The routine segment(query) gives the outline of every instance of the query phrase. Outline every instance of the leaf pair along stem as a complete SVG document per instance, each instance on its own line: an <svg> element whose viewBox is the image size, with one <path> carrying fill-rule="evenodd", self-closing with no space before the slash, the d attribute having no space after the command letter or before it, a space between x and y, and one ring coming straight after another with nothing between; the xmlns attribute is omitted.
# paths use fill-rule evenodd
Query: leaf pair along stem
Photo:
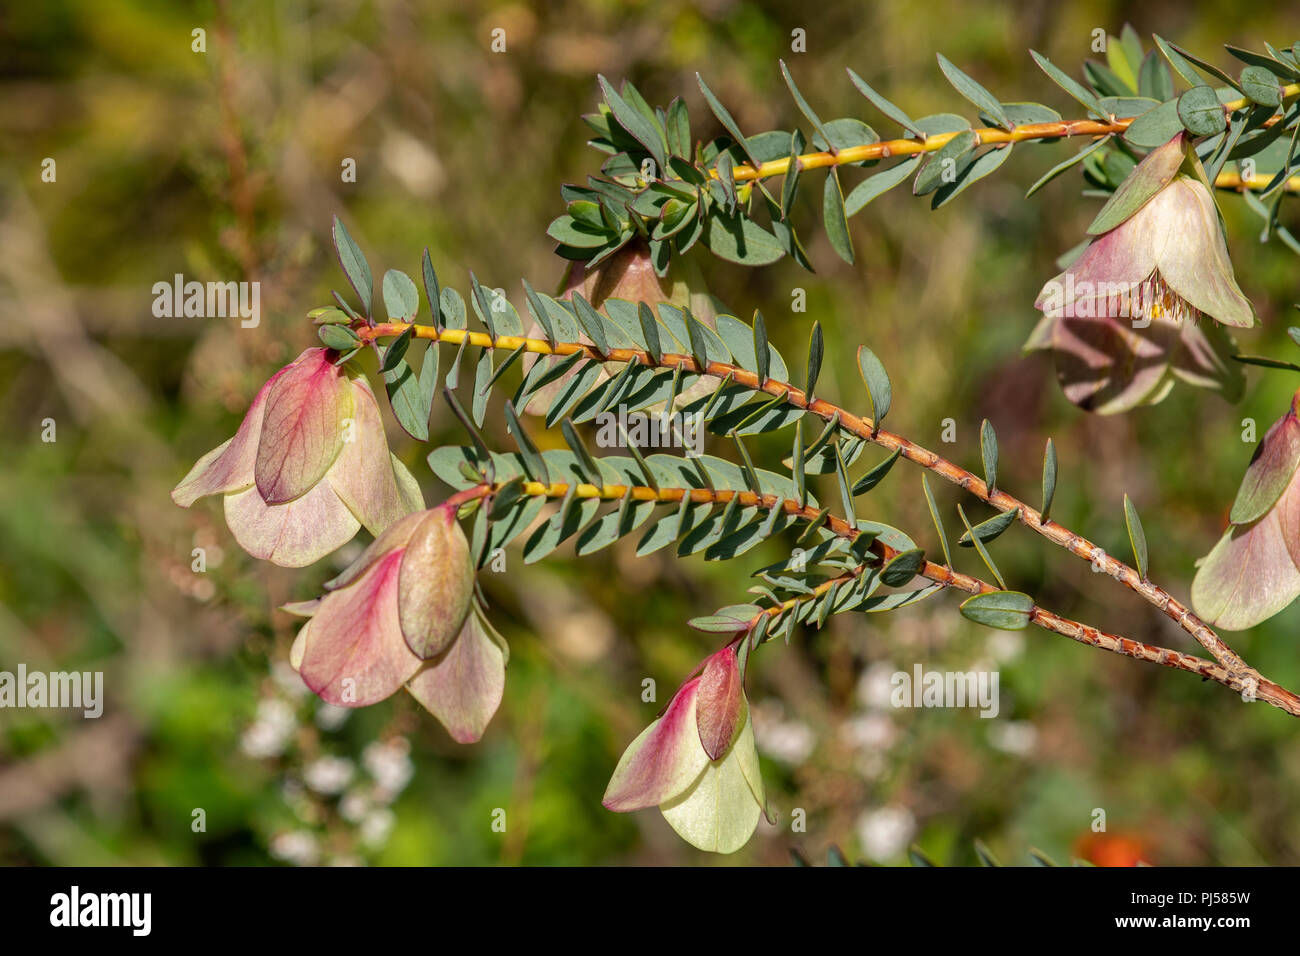
<svg viewBox="0 0 1300 956"><path fill-rule="evenodd" d="M899 434L877 427L870 418L857 416L820 397L809 402L803 388L770 377L760 380L757 374L730 362L711 361L705 364L688 355L663 352L657 358L638 348L600 348L580 342L555 342L518 336L492 336L486 333L388 322L370 327L358 323L353 329L363 342L400 335L410 328L414 337L436 342L559 356L581 353L592 361L628 363L707 375L766 394L827 421L834 419L842 430L894 452L959 487L1001 512L1017 511L1017 521L1120 582L1170 618L1213 656L1213 662L1172 650L1113 635L1034 607L1032 623L1087 644L1139 659L1191 672L1273 705L1294 716L1300 716L1300 696L1261 676L1186 605L1086 538L1043 516L1038 510L1000 488L990 489L982 478ZM997 589L979 580L927 561L921 574L930 580L974 594ZM706 489L655 489L647 487L633 490L647 500L674 500L658 497L665 494L716 495L720 504L736 492L712 492ZM589 497L620 497L629 490L626 486L579 486L574 492ZM536 485L531 494L564 495L566 485ZM745 505L776 507L776 498L743 491L755 500ZM854 527L838 518L832 531L858 533ZM781 504L803 510L797 501ZM888 548L883 542L873 542L873 547Z"/></svg>

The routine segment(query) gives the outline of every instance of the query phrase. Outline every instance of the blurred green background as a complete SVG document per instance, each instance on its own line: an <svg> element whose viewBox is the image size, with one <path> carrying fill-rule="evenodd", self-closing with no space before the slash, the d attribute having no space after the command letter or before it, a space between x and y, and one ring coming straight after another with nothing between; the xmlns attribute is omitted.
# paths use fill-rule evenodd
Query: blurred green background
<svg viewBox="0 0 1300 956"><path fill-rule="evenodd" d="M652 103L686 97L697 137L715 134L694 79L700 70L746 131L792 127L798 115L776 68L783 56L822 117L852 115L889 130L846 78L849 66L912 114L973 111L944 83L933 58L939 50L1007 100L1038 99L1072 115L1072 104L1033 67L1031 46L1077 76L1096 29L1157 32L1226 67L1219 43L1288 45L1300 36L1300 20L1282 4L914 3L573 2L452 4L370 0L185 3L57 1L4 6L0 25L0 668L103 670L107 705L99 721L55 711L0 711L0 862L7 864L719 864L785 864L795 846L819 860L834 843L854 857L901 863L912 840L941 864L973 864L975 837L1012 863L1037 846L1056 858L1164 864L1300 864L1300 752L1294 719L1187 676L1105 654L1038 630L1001 634L966 623L947 594L893 615L846 615L756 653L748 684L771 802L781 816L734 858L694 852L652 811L614 816L599 801L620 752L715 641L683 622L743 598L749 572L777 557L762 549L726 565L633 554L635 537L593 558L573 559L570 545L545 563L482 576L496 624L513 645L504 703L482 743L460 748L406 695L349 715L321 708L286 667L295 621L274 607L314 594L336 560L297 573L253 561L236 547L213 500L181 511L167 494L199 455L231 435L258 384L315 339L304 314L345 284L329 245L330 216L343 215L378 275L391 266L416 274L426 244L444 282L465 290L469 269L518 300L521 277L546 289L563 271L543 231L562 208L558 188L599 168L579 116L596 105L595 73L634 80ZM798 366L813 317L828 333L823 392L863 409L853 347L867 341L894 376L893 428L975 469L980 419L993 420L1002 445L1001 485L1035 501L1044 438L1054 436L1062 465L1054 517L1123 556L1122 494L1133 496L1151 541L1153 578L1185 599L1196 559L1216 541L1252 447L1240 440L1244 417L1263 430L1284 411L1294 382L1256 368L1239 407L1180 384L1163 404L1115 419L1087 416L1063 400L1047 360L1018 355L1035 318L1033 296L1097 211L1070 173L1027 202L1023 191L1071 146L1023 146L1002 169L935 214L900 187L851 221L858 266L833 256L808 187L797 212L816 275L785 261L759 272L706 259L709 289L743 317L762 307L774 339ZM1015 528L995 549L1008 582L1059 612L1138 639L1199 651L1171 622L1080 561ZM1257 245L1258 225L1237 196L1220 197L1239 279L1265 324L1237 338L1247 352L1285 356L1300 261L1279 245ZM919 662L931 669L999 669L1002 714L889 708L889 674ZM263 322L153 317L151 286L179 272L199 281L260 280ZM1300 687L1299 605L1230 642L1269 678ZM859 508L935 546L915 469L903 464ZM435 501L444 495L417 445L390 424L390 441ZM769 468L789 449L786 433L751 446ZM439 403L435 441L461 443L465 437ZM954 515L956 489L935 488L945 515ZM794 288L807 290L808 314L789 312ZM657 680L659 703L641 702L642 678ZM940 446L941 420L952 417L958 442ZM807 53L790 53L793 29L807 30ZM1106 811L1107 834L1091 835L1095 808ZM192 549L206 549L207 572L191 571ZM57 182L41 181L44 158L57 160ZM206 53L191 51L193 29L206 29ZM806 811L806 832L791 832L792 809ZM494 28L505 29L506 52L490 52ZM357 182L340 181L345 158L356 160Z"/></svg>

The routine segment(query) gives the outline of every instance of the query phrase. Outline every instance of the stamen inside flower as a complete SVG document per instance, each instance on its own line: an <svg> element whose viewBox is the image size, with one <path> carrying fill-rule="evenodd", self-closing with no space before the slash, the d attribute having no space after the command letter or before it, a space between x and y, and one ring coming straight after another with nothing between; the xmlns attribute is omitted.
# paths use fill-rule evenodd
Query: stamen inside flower
<svg viewBox="0 0 1300 956"><path fill-rule="evenodd" d="M1131 303L1132 308L1131 317L1153 320L1163 319L1176 326L1181 325L1184 320L1199 320L1201 312L1171 288L1157 270L1137 287Z"/></svg>

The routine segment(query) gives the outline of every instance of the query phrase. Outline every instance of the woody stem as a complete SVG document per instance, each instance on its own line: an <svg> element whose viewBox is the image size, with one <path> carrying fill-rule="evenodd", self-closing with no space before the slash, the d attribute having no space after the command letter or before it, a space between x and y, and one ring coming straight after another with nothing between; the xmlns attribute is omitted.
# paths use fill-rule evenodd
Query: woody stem
<svg viewBox="0 0 1300 956"><path fill-rule="evenodd" d="M1188 672L1269 703L1294 716L1300 716L1300 696L1256 674L1242 675L1203 658L1109 633L1033 605L1028 620L1039 627L1088 645L1135 659ZM739 506L766 510L778 509L805 522L824 521L824 526L838 537L854 542L863 533L848 521L792 499L749 491L619 485L577 484L572 490L573 498L619 501L628 496L634 500L667 504L680 503L684 497L694 503L725 505L737 498ZM999 590L985 581L927 560L915 573L942 586L976 595ZM750 624L751 631L760 616L776 617L797 605L821 597L834 588L850 583L860 576L866 565L819 584L811 594L801 595L758 612ZM526 496L562 499L571 492L569 484L523 481L519 491ZM870 542L869 550L884 564L901 555L899 550L876 538ZM478 486L461 493L466 499L489 496L501 488L503 483Z"/></svg>
<svg viewBox="0 0 1300 956"><path fill-rule="evenodd" d="M815 397L810 401L804 391L790 383L771 378L759 381L757 374L731 363L713 361L703 365L689 355L662 353L657 361L643 349L612 348L603 353L591 345L512 336L493 337L486 333L414 325L414 337L436 341L514 351L520 349L537 355L569 355L580 352L593 361L630 363L702 374L730 381L751 390L782 398L786 405L802 409L826 421L837 418L840 429L891 451L899 449L901 456L960 487L1001 512L1018 511L1019 522L1123 584L1166 615L1204 647L1222 667L1243 679L1259 678L1257 673L1187 606L1088 539L1045 517L1036 509L1005 491L987 486L983 479L907 438L878 427L870 418L857 416L828 401ZM370 328L353 326L363 344L380 337L397 336L413 326L403 323L385 323Z"/></svg>
<svg viewBox="0 0 1300 956"><path fill-rule="evenodd" d="M914 139L895 139L833 150L806 153L794 158L800 170L841 166L860 162L935 152L964 131L931 134ZM1016 125L1010 130L998 128L973 128L979 145L998 145L1034 140L1046 140L1078 136L1107 136L1123 133L1137 117L1111 117L1107 120L1070 120ZM733 178L738 182L764 179L789 173L791 158L785 157L763 163L757 167L747 163L734 167ZM1225 173L1216 178L1215 186L1227 189L1264 188L1270 177L1257 177L1245 182L1236 173ZM1300 84L1291 84L1281 89L1283 100L1300 93ZM1248 106L1248 100L1240 99L1224 104L1225 113ZM1300 176L1289 178L1284 189L1300 192ZM1280 113L1263 122L1262 127L1272 126L1282 118ZM717 178L717 169L709 169L710 177Z"/></svg>

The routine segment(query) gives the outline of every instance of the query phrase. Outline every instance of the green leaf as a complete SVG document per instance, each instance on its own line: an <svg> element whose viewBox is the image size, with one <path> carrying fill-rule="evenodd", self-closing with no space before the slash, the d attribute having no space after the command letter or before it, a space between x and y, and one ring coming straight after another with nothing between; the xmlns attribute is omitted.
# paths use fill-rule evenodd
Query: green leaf
<svg viewBox="0 0 1300 956"><path fill-rule="evenodd" d="M771 356L764 319L761 312L756 310L753 325L753 335L755 362L755 371L760 385L766 382L770 375L770 360ZM1298 345L1300 343L1300 339L1296 339Z"/></svg>
<svg viewBox="0 0 1300 956"><path fill-rule="evenodd" d="M700 73L696 73L698 84L710 109L723 127L746 154L751 164L756 168L762 164L751 151L748 142L740 130L734 119L726 108L717 98L707 86Z"/></svg>
<svg viewBox="0 0 1300 956"><path fill-rule="evenodd" d="M986 484L990 495L996 488L998 461L998 445L995 431L989 420L983 419L981 426L980 436L981 446L981 454Z"/></svg>
<svg viewBox="0 0 1300 956"><path fill-rule="evenodd" d="M938 209L953 199L971 185L994 172L1009 159L1013 146L1009 144L1002 144L985 149L981 152L968 154L957 163L955 179L951 182L944 183L935 191L931 204L931 209Z"/></svg>
<svg viewBox="0 0 1300 956"><path fill-rule="evenodd" d="M656 364L660 363L663 353L660 341L659 330L659 324L647 303L641 302L638 306L638 317L647 353Z"/></svg>
<svg viewBox="0 0 1300 956"><path fill-rule="evenodd" d="M1104 108L1094 93L1071 78L1054 65L1045 57L1035 51L1031 50L1031 56L1037 64L1049 78L1075 99L1099 118L1104 119L1108 118Z"/></svg>
<svg viewBox="0 0 1300 956"><path fill-rule="evenodd" d="M900 553L884 565L880 573L880 581L888 587L902 587L912 580L925 566L925 555L923 549L915 548Z"/></svg>
<svg viewBox="0 0 1300 956"><path fill-rule="evenodd" d="M917 175L913 188L913 194L917 196L925 195L945 184L955 182L959 162L979 145L979 135L968 129L956 135L935 152Z"/></svg>
<svg viewBox="0 0 1300 956"><path fill-rule="evenodd" d="M413 280L401 270L390 269L383 275L382 288L386 312L390 321L399 322L411 322L419 311L419 293Z"/></svg>
<svg viewBox="0 0 1300 956"><path fill-rule="evenodd" d="M1010 511L1001 513L974 526L971 532L964 533L960 538L958 544L963 547L973 547L973 542L972 534L984 543L994 540L1016 521L1021 510L1017 508Z"/></svg>
<svg viewBox="0 0 1300 956"><path fill-rule="evenodd" d="M414 332L414 327L408 328L389 345L385 348L382 361L380 365L380 371L385 373L393 370L402 360L409 348Z"/></svg>
<svg viewBox="0 0 1300 956"><path fill-rule="evenodd" d="M547 485L551 483L548 469L542 456L524 429L511 402L507 401L505 405L505 417L508 428L520 451L526 474L532 480Z"/></svg>
<svg viewBox="0 0 1300 956"><path fill-rule="evenodd" d="M1240 73L1241 88L1246 96L1254 102L1260 105L1277 108L1282 100L1279 80L1270 70L1262 66L1247 66Z"/></svg>
<svg viewBox="0 0 1300 956"><path fill-rule="evenodd" d="M1131 546L1134 554L1136 567L1142 580L1146 580L1148 567L1148 548L1143 528L1136 509L1126 493L1124 499L1124 510L1126 526Z"/></svg>
<svg viewBox="0 0 1300 956"><path fill-rule="evenodd" d="M434 324L440 328L443 327L440 311L440 289L438 280L430 258L427 245L422 251L422 277L426 295L430 305L430 309Z"/></svg>
<svg viewBox="0 0 1300 956"><path fill-rule="evenodd" d="M865 345L860 345L857 354L859 370L867 390L872 410L873 431L878 431L881 423L889 411L892 403L892 386L888 375L883 365L874 353Z"/></svg>
<svg viewBox="0 0 1300 956"><path fill-rule="evenodd" d="M852 69L847 69L848 73L852 82L863 95L886 116L919 138L924 138L925 132L916 125L907 114L876 91Z"/></svg>
<svg viewBox="0 0 1300 956"><path fill-rule="evenodd" d="M348 325L353 319L335 306L327 306L314 309L309 312L308 316L316 325L337 324Z"/></svg>
<svg viewBox="0 0 1300 956"><path fill-rule="evenodd" d="M945 566L952 567L952 560L948 540L928 480L928 476L922 471L921 478L924 493L934 526L938 535L945 559Z"/></svg>
<svg viewBox="0 0 1300 956"><path fill-rule="evenodd" d="M784 79L799 109L817 132L821 135L823 139L829 142L830 138L817 114L810 106L797 87L784 60L779 60L779 66Z"/></svg>
<svg viewBox="0 0 1300 956"><path fill-rule="evenodd" d="M844 215L851 218L873 200L909 177L924 158L924 154L918 153L901 161L895 165L871 176L856 185L850 192L844 201Z"/></svg>
<svg viewBox="0 0 1300 956"><path fill-rule="evenodd" d="M642 112L627 102L609 83L602 75L598 75L598 80L606 101L617 122L644 147L654 159L661 175L667 170L667 144L663 131Z"/></svg>
<svg viewBox="0 0 1300 956"><path fill-rule="evenodd" d="M855 262L852 240L848 227L846 206L837 170L832 168L825 180L823 198L823 214L828 237L836 253L846 262L851 265Z"/></svg>
<svg viewBox="0 0 1300 956"><path fill-rule="evenodd" d="M973 545L983 561L998 583L1001 588L1006 589L1005 582L979 536L975 534L973 529L960 503L957 506L959 516Z"/></svg>
<svg viewBox="0 0 1300 956"><path fill-rule="evenodd" d="M751 621L763 609L756 604L740 604L721 608L710 615L694 618L687 622L689 626L697 630L713 633L740 633L749 630Z"/></svg>
<svg viewBox="0 0 1300 956"><path fill-rule="evenodd" d="M871 469L854 485L852 492L854 496L862 495L880 483L892 468L894 464L901 455L901 447L895 449L889 457Z"/></svg>
<svg viewBox="0 0 1300 956"><path fill-rule="evenodd" d="M373 276L364 255L340 219L335 215L333 222L333 235L336 254L347 278L363 304L365 314L368 318L372 313Z"/></svg>
<svg viewBox="0 0 1300 956"><path fill-rule="evenodd" d="M1059 163L1037 180L1026 193L1027 199L1049 182L1071 167L1084 159L1093 152L1109 142L1111 137L1107 136L1099 139L1071 157Z"/></svg>
<svg viewBox="0 0 1300 956"><path fill-rule="evenodd" d="M1142 149L1153 149L1167 143L1170 139L1184 128L1178 113L1178 100L1171 99L1137 117L1123 133L1123 141Z"/></svg>
<svg viewBox="0 0 1300 956"><path fill-rule="evenodd" d="M1057 456L1053 440L1049 437L1046 442L1043 465L1042 480L1043 503L1041 511L1041 520L1045 525L1049 519L1049 514L1053 502L1057 478Z"/></svg>
<svg viewBox="0 0 1300 956"><path fill-rule="evenodd" d="M774 235L740 213L728 215L715 206L705 220L701 237L707 247L720 258L742 265L755 266L767 265L777 261L785 255L785 248Z"/></svg>
<svg viewBox="0 0 1300 956"><path fill-rule="evenodd" d="M351 329L342 325L328 324L318 327L317 334L321 341L328 347L340 352L351 351L359 346L359 338Z"/></svg>
<svg viewBox="0 0 1300 956"><path fill-rule="evenodd" d="M937 57L941 71L958 92L986 115L994 119L999 126L1006 130L1012 130L1012 125L1002 108L1000 101L988 90L960 69L942 54L938 52Z"/></svg>
<svg viewBox="0 0 1300 956"><path fill-rule="evenodd" d="M1213 88L1207 85L1199 85L1186 90L1177 100L1177 111L1179 120L1187 130L1197 136L1209 136L1223 131L1227 123L1226 112Z"/></svg>
<svg viewBox="0 0 1300 956"><path fill-rule="evenodd" d="M575 315L580 326L593 343L597 351L602 355L607 355L610 350L606 329L606 320L590 304L580 293L575 292L572 297L572 301L575 307Z"/></svg>
<svg viewBox="0 0 1300 956"><path fill-rule="evenodd" d="M805 394L807 401L811 404L814 400L814 389L821 370L824 354L824 345L820 322L815 321L810 334L805 381Z"/></svg>
<svg viewBox="0 0 1300 956"><path fill-rule="evenodd" d="M1025 593L1001 590L977 594L967 599L960 606L960 613L968 619L984 626L1005 630L1020 630L1029 626L1034 605L1032 599Z"/></svg>

